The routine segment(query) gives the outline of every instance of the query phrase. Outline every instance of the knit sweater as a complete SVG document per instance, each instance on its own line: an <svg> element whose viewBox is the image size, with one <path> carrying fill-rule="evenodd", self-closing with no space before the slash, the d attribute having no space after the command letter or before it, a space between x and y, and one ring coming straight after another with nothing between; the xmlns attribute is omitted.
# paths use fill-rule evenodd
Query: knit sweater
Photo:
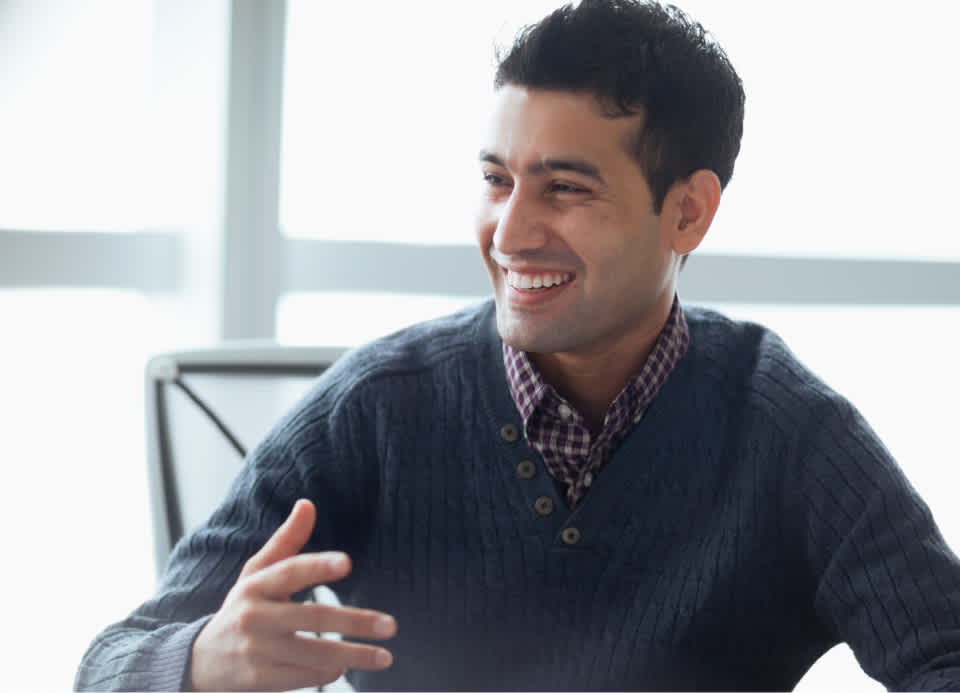
<svg viewBox="0 0 960 693"><path fill-rule="evenodd" d="M846 640L867 673L896 690L960 689L960 563L944 543L927 508L856 410L803 367L772 332L704 310L685 308L692 339L687 353L635 429L624 439L575 511L568 508L536 453L520 434L520 418L506 385L501 348L490 303L406 330L348 354L335 365L251 454L224 502L205 525L177 544L158 595L96 638L77 672L77 689L178 690L185 681L192 641L234 583L245 560L263 545L300 497L312 498L318 509L318 523L306 550L340 549L352 555L354 572L335 587L342 602L395 614L400 632L389 644L395 664L384 672L350 672L357 689L516 690L783 690L792 688L813 662L833 644ZM553 499L551 514L536 512L537 498ZM517 474L524 460L535 462L536 474Z"/></svg>

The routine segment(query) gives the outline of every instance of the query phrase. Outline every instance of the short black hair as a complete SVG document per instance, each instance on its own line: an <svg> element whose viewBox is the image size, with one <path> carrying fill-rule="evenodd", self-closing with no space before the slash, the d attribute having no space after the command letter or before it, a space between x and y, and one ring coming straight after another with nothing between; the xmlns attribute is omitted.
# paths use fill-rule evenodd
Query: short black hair
<svg viewBox="0 0 960 693"><path fill-rule="evenodd" d="M643 123L630 147L650 186L655 214L660 212L669 187L700 169L712 170L724 188L731 178L742 135L745 96L741 81L724 51L701 25L674 6L635 0L584 0L578 5L566 4L537 23L523 29L506 55L499 55L494 88L513 85L536 89L578 91L593 94L612 117L643 113Z"/></svg>

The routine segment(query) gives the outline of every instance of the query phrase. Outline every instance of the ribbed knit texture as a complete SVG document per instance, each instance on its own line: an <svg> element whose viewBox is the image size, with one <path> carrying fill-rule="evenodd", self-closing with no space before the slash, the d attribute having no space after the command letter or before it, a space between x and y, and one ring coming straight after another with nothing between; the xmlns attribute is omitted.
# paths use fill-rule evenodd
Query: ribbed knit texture
<svg viewBox="0 0 960 693"><path fill-rule="evenodd" d="M400 633L390 644L396 664L384 673L352 672L357 689L518 690L783 690L792 688L818 656L838 641L847 640L866 671L889 687L904 690L960 689L960 564L943 542L927 509L853 407L806 372L771 332L687 307L690 349L634 431L622 442L582 502L570 512L536 454L521 438L509 443L499 434L503 423L522 424L507 389L491 303L395 335L345 356L252 454L228 497L207 525L177 545L159 596L98 636L83 660L75 683L78 689L168 690L182 687L192 641L207 616L218 608L247 558L262 545L302 495L315 500L319 523L308 550L342 549L354 558L354 573L336 587L342 601L393 613ZM554 513L542 518L532 506L544 494L554 500ZM539 469L532 479L518 478L516 466L529 458ZM580 543L568 546L561 537L568 526L580 529Z"/></svg>

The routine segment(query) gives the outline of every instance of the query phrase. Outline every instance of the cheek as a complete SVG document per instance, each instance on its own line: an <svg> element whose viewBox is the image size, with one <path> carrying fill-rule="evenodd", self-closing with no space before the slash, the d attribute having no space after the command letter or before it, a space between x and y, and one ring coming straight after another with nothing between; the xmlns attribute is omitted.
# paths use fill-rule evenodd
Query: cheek
<svg viewBox="0 0 960 693"><path fill-rule="evenodd" d="M637 282L658 274L664 261L665 251L655 224L646 223L635 219L626 221L610 215L601 220L597 219L588 232L578 235L576 250L587 266L589 281L608 286Z"/></svg>
<svg viewBox="0 0 960 693"><path fill-rule="evenodd" d="M608 271L628 254L634 252L631 247L636 240L633 235L615 215L603 210L584 209L582 214L571 220L564 235L565 242L587 267L593 266L595 270Z"/></svg>
<svg viewBox="0 0 960 693"><path fill-rule="evenodd" d="M477 242L480 247L485 250L489 247L496 229L497 221L489 205L481 203L476 207L474 217L474 231Z"/></svg>

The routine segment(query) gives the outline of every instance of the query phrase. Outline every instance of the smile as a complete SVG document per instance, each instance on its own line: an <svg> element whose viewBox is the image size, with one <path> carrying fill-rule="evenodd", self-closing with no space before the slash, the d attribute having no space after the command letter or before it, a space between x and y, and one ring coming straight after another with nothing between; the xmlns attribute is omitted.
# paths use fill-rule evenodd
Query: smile
<svg viewBox="0 0 960 693"><path fill-rule="evenodd" d="M553 272L530 274L519 273L511 270L506 270L506 283L516 289L531 290L546 289L570 282L573 276L571 273L565 273Z"/></svg>

